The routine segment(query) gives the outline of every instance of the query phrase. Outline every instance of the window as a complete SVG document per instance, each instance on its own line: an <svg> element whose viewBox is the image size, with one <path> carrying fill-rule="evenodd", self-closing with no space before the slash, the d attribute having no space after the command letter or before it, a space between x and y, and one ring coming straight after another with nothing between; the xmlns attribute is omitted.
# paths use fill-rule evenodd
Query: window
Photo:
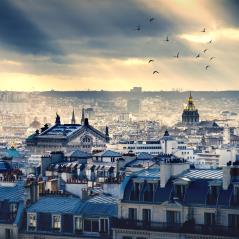
<svg viewBox="0 0 239 239"><path fill-rule="evenodd" d="M108 219L106 219L102 218L101 220L100 218L100 232L103 233L108 233L108 226L109 224Z"/></svg>
<svg viewBox="0 0 239 239"><path fill-rule="evenodd" d="M235 229L239 228L239 214L229 214L228 217L228 226L232 228L236 228Z"/></svg>
<svg viewBox="0 0 239 239"><path fill-rule="evenodd" d="M151 210L149 209L143 209L142 212L142 216L143 224L150 224L151 220Z"/></svg>
<svg viewBox="0 0 239 239"><path fill-rule="evenodd" d="M128 211L128 219L133 220L137 220L137 209L135 208L129 208Z"/></svg>
<svg viewBox="0 0 239 239"><path fill-rule="evenodd" d="M84 231L89 232L99 232L99 223L98 219L85 219L84 222Z"/></svg>
<svg viewBox="0 0 239 239"><path fill-rule="evenodd" d="M17 211L17 204L15 203L11 203L10 206L10 212L12 213L16 213Z"/></svg>
<svg viewBox="0 0 239 239"><path fill-rule="evenodd" d="M166 213L167 223L172 224L178 224L182 221L180 219L181 215L180 212L176 211L167 211Z"/></svg>
<svg viewBox="0 0 239 239"><path fill-rule="evenodd" d="M204 213L204 224L207 225L215 225L215 213Z"/></svg>
<svg viewBox="0 0 239 239"><path fill-rule="evenodd" d="M151 183L150 182L147 186L147 188L145 192L144 193L144 201L153 201L154 187L155 186Z"/></svg>
<svg viewBox="0 0 239 239"><path fill-rule="evenodd" d="M80 217L75 217L74 220L74 226L75 232L79 232L82 231L82 218Z"/></svg>
<svg viewBox="0 0 239 239"><path fill-rule="evenodd" d="M239 204L239 187L237 186L235 186L234 189L234 202L235 204Z"/></svg>
<svg viewBox="0 0 239 239"><path fill-rule="evenodd" d="M183 199L185 193L185 189L186 189L185 185L175 185L175 196L180 199Z"/></svg>
<svg viewBox="0 0 239 239"><path fill-rule="evenodd" d="M35 230L36 228L36 214L35 213L31 213L29 214L28 215L28 230Z"/></svg>
<svg viewBox="0 0 239 239"><path fill-rule="evenodd" d="M137 200L138 202L139 199L140 185L139 183L134 183L134 187L132 193L131 191L130 200L135 201Z"/></svg>
<svg viewBox="0 0 239 239"><path fill-rule="evenodd" d="M62 230L61 229L61 216L59 215L53 215L52 218L52 226L53 230L58 231Z"/></svg>

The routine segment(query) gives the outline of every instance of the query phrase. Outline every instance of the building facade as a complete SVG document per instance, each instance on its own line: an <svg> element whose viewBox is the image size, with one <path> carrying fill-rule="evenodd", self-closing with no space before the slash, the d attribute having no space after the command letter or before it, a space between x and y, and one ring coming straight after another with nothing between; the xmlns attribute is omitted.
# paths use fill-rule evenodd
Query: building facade
<svg viewBox="0 0 239 239"><path fill-rule="evenodd" d="M38 130L32 135L27 138L26 141L27 148L31 151L32 154L44 154L47 152L57 151L61 151L69 153L73 150L77 149L88 152L97 151L103 151L106 147L106 143L109 143L108 127L106 127L106 131L104 134L89 124L88 118L83 118L83 124L63 124L62 125L59 114L56 117L55 125L49 128L46 124L40 131ZM73 116L72 123L74 123L75 120Z"/></svg>

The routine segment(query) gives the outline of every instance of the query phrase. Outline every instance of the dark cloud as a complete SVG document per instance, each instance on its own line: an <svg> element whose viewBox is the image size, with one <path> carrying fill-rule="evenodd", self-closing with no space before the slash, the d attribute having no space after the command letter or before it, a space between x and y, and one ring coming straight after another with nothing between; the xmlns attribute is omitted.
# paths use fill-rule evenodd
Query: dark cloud
<svg viewBox="0 0 239 239"><path fill-rule="evenodd" d="M43 54L41 55L50 54L59 54L60 52L53 44L48 36L44 32L40 30L38 26L33 23L18 7L14 5L14 1L2 0L0 2L0 41L10 49L19 51L23 53L32 54Z"/></svg>

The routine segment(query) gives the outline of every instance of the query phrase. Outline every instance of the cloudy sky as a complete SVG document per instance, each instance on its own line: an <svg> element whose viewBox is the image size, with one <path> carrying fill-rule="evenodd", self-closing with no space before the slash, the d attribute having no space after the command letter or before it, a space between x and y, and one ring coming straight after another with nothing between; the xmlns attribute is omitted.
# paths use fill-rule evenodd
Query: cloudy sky
<svg viewBox="0 0 239 239"><path fill-rule="evenodd" d="M174 89L191 90L239 90L239 15L239 1L234 0L77 0L0 0L0 90L75 90L128 90L134 86L142 86L144 90L169 90ZM135 30L139 24L141 28L140 32ZM153 63L148 63L148 59L154 59ZM209 70L204 69L206 65L210 65ZM150 24L149 17L155 18ZM179 58L174 57L179 50ZM152 74L155 69L160 74ZM210 62L210 57L217 57ZM208 48L205 54L201 51ZM200 58L194 57L200 53ZM166 35L170 41L166 42ZM206 27L206 32L201 31ZM208 43L211 39L213 43Z"/></svg>

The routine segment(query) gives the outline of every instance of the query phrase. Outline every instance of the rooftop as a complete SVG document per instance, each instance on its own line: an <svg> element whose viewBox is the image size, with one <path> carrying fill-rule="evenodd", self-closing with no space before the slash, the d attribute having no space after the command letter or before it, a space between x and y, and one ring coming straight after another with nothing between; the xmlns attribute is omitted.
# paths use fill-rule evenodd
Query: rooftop
<svg viewBox="0 0 239 239"><path fill-rule="evenodd" d="M79 198L73 197L51 196L52 197L44 197L40 198L37 202L30 206L27 210L29 212L36 212L55 213L63 214L70 213L76 213L82 204L82 202Z"/></svg>

